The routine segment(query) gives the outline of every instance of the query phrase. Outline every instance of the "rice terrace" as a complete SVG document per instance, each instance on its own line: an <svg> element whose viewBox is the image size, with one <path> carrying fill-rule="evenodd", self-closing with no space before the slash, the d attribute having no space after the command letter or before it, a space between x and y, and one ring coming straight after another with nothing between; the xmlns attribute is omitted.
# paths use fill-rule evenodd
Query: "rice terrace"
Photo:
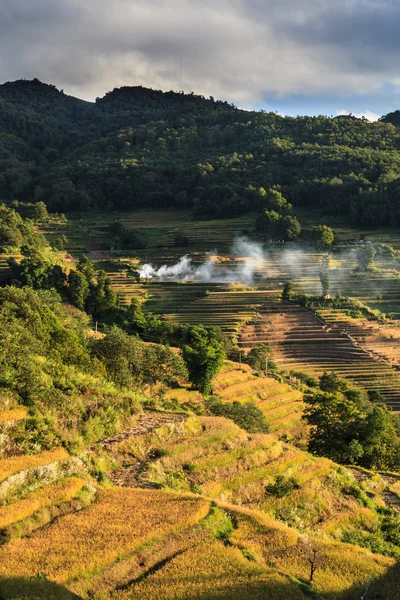
<svg viewBox="0 0 400 600"><path fill-rule="evenodd" d="M92 101L78 99L36 78L0 84L0 600L400 600L400 120L398 110L372 121L362 116L286 116L265 110L243 109L215 97L123 85ZM74 24L77 35L84 16Z"/></svg>

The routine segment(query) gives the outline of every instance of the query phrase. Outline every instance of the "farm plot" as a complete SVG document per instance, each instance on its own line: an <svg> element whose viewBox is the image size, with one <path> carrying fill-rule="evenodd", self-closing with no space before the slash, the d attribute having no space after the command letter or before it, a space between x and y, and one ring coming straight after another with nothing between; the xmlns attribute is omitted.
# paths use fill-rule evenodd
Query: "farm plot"
<svg viewBox="0 0 400 600"><path fill-rule="evenodd" d="M354 383L368 390L375 390L380 392L385 403L394 410L400 411L400 379L398 374L390 365L376 359L369 353L363 350L359 345L355 345L344 331L327 327L310 312L297 305L289 303L264 303L259 312L259 318L243 327L238 344L243 348L250 348L266 342L272 347L278 365L283 369L302 371L319 377L324 371L335 371L338 375L351 379Z"/></svg>
<svg viewBox="0 0 400 600"><path fill-rule="evenodd" d="M365 318L359 318L351 316L346 310L336 309L318 309L318 313L323 319L327 323L334 328L341 330L345 330L358 344L369 351L378 358L382 357L393 365L400 366L400 329L399 325L396 321L387 323L374 321L370 321Z"/></svg>
<svg viewBox="0 0 400 600"><path fill-rule="evenodd" d="M155 434L152 439L147 438L145 442L139 437L130 443L131 452L145 443L148 448L153 448L157 457L147 465L147 470L142 474L141 485L167 487L183 491L194 490L218 501L226 501L251 508L257 508L301 530L312 530L340 537L342 530L360 527L360 517L365 516L365 522L375 522L374 512L360 505L355 498L343 495L338 491L342 486L351 485L352 474L338 470L336 465L327 459L314 457L303 451L278 440L275 434L248 434L228 420L220 417L193 417L179 430ZM273 485L277 477L294 480L296 485L291 494L282 498L266 492L269 485Z"/></svg>
<svg viewBox="0 0 400 600"><path fill-rule="evenodd" d="M272 433L292 435L299 443L305 436L307 428L302 419L304 406L302 400L302 393L293 389L288 384L283 384L272 378L261 376L254 376L250 367L227 361L223 370L217 377L213 385L213 393L217 394L222 400L231 402L236 401L243 403L254 402L263 412Z"/></svg>
<svg viewBox="0 0 400 600"><path fill-rule="evenodd" d="M236 335L243 324L254 315L254 311L263 301L276 296L276 291L267 289L259 288L245 289L241 287L221 285L218 289L207 293L204 297L182 306L178 312L172 312L165 316L174 323L184 323L210 325L219 326L225 332L234 336Z"/></svg>
<svg viewBox="0 0 400 600"><path fill-rule="evenodd" d="M80 213L68 215L68 222L58 224L43 224L39 229L51 240L64 234L68 239L67 250L74 255L79 255L86 252L110 251L112 243L108 228L111 222L118 218L126 229L134 229L141 233L147 241L146 249L138 251L138 255L145 260L158 259L162 257L166 258L165 249L170 247L173 251L172 256L170 251L170 261L176 260L176 256L185 253L180 249L174 248L173 239L175 230L185 231L189 241L190 252L205 256L205 247L212 250L218 247L222 251L228 250L234 237L253 227L254 217L250 215L239 218L203 221L194 219L189 211L133 211L127 212L100 213L94 212L84 216Z"/></svg>

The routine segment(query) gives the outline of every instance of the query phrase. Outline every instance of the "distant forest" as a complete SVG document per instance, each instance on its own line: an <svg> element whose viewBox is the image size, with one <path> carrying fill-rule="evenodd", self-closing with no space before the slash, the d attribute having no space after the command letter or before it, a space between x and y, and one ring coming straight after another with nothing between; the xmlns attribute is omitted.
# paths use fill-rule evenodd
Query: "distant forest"
<svg viewBox="0 0 400 600"><path fill-rule="evenodd" d="M227 103L190 94L157 91L140 87L125 87L111 92L91 103L68 96L54 87L40 82L22 80L0 86L0 201L44 201L50 211L61 212L93 210L131 210L143 208L170 208L192 210L195 217L208 218L236 216L265 209L265 190L277 189L293 207L313 207L325 214L346 216L352 224L370 228L400 225L400 112L390 114L375 123L349 116L335 117L282 117L274 113L243 111Z"/></svg>

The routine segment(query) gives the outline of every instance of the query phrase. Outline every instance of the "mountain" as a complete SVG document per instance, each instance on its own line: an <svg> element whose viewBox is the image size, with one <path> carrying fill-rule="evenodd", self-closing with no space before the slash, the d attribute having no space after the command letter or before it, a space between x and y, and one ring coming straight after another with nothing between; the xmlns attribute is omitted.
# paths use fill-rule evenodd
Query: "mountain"
<svg viewBox="0 0 400 600"><path fill-rule="evenodd" d="M91 103L70 97L52 86L34 80L9 83L0 86L0 198L6 200L44 200L52 211L100 209L134 209L144 207L187 208L197 216L235 216L264 209L262 190L277 186L294 208L311 206L325 213L343 215L354 224L368 227L395 226L400 223L399 181L400 173L400 134L390 114L376 123L349 117L282 117L274 113L241 110L230 104L190 94L157 91L138 86L116 89Z"/></svg>

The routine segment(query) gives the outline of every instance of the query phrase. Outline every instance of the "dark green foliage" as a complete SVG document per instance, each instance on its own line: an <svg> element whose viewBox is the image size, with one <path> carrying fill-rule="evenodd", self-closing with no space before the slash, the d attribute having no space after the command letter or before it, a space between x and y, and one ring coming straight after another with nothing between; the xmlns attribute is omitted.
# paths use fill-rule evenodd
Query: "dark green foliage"
<svg viewBox="0 0 400 600"><path fill-rule="evenodd" d="M186 247L189 245L189 241L188 236L184 233L180 231L176 231L174 234L174 246L177 247Z"/></svg>
<svg viewBox="0 0 400 600"><path fill-rule="evenodd" d="M134 230L129 230L125 228L119 219L114 221L113 221L109 227L109 231L111 235L114 249L123 250L142 249L146 247L147 243L142 234Z"/></svg>
<svg viewBox="0 0 400 600"><path fill-rule="evenodd" d="M320 248L330 248L334 242L335 236L333 230L329 227L325 225L321 225L319 226L315 226L310 229L303 229L302 231L301 238L314 244Z"/></svg>
<svg viewBox="0 0 400 600"><path fill-rule="evenodd" d="M284 285L281 297L282 301L286 301L291 300L293 292L293 285L292 281L287 281Z"/></svg>
<svg viewBox="0 0 400 600"><path fill-rule="evenodd" d="M348 383L344 378L340 378L336 373L332 372L330 373L324 372L319 381L319 386L322 391L332 393L340 392L348 399L357 403L361 403L361 392L351 387Z"/></svg>
<svg viewBox="0 0 400 600"><path fill-rule="evenodd" d="M320 386L319 385L319 383L317 379L309 375L309 374L297 371L291 370L289 374L293 377L294 377L301 382L312 388Z"/></svg>
<svg viewBox="0 0 400 600"><path fill-rule="evenodd" d="M279 474L275 479L274 484L267 485L265 488L265 493L268 495L272 495L278 498L282 498L291 494L295 490L299 489L300 486L293 477L287 478Z"/></svg>
<svg viewBox="0 0 400 600"><path fill-rule="evenodd" d="M0 86L0 145L4 158L3 171L0 180L0 194L7 200L45 202L53 211L100 209L179 208L192 209L196 216L219 217L236 216L246 212L275 211L280 220L289 217L290 207L309 207L348 218L352 223L368 227L395 226L400 223L399 196L399 130L388 122L369 123L365 120L345 117L282 117L273 113L242 111L231 105L191 94L165 93L140 87L116 89L92 104L69 97L50 86L35 80L10 83ZM290 239L298 233L297 223L289 220L285 224L285 237ZM324 235L320 240L323 245L330 241ZM288 203L282 207L280 194Z"/></svg>
<svg viewBox="0 0 400 600"><path fill-rule="evenodd" d="M49 217L46 205L43 201L35 202L34 203L28 202L22 202L14 201L12 204L12 208L16 210L20 214L23 219L29 219L36 223L37 222L45 222Z"/></svg>
<svg viewBox="0 0 400 600"><path fill-rule="evenodd" d="M188 374L183 359L169 348L158 344L148 344L115 328L99 339L88 341L89 317L72 306L62 304L59 296L53 291L35 291L30 288L5 287L0 290L0 406L13 406L24 404L30 408L29 417L14 426L8 447L13 451L13 445L21 452L30 453L64 444L70 447L81 447L83 443L92 443L119 430L139 408L138 394L133 391L144 385L153 385L158 382L167 385L174 385Z"/></svg>
<svg viewBox="0 0 400 600"><path fill-rule="evenodd" d="M398 547L386 541L380 532L372 533L361 531L354 531L346 531L343 535L341 539L342 542L353 544L362 547L367 548L373 552L379 554L381 554L392 557L398 560L400 559L400 551Z"/></svg>
<svg viewBox="0 0 400 600"><path fill-rule="evenodd" d="M263 371L274 372L277 370L277 366L274 360L273 353L269 345L265 343L251 349L245 357L245 362L251 366L255 371Z"/></svg>
<svg viewBox="0 0 400 600"><path fill-rule="evenodd" d="M188 370L190 380L195 387L205 395L210 394L212 389L212 382L214 378L218 373L226 356L221 343L209 332L205 330L202 335L201 330L194 330L190 344L183 347L183 357Z"/></svg>
<svg viewBox="0 0 400 600"><path fill-rule="evenodd" d="M396 430L396 424L386 406L382 404L370 405L360 403L359 397L353 397L352 390L344 387L340 379L333 374L329 375L325 374L321 379L321 387L327 391L304 395L304 400L307 405L305 412L305 418L311 426L309 449L312 453L328 457L338 462L346 464L358 464L367 468L386 469L396 470L400 468L400 439Z"/></svg>
<svg viewBox="0 0 400 600"><path fill-rule="evenodd" d="M265 433L269 433L269 427L261 410L252 402L242 403L235 401L231 403L229 402L223 402L217 397L214 396L206 401L206 408L212 415L228 418L235 422L241 428L251 433L256 433L260 432Z"/></svg>
<svg viewBox="0 0 400 600"><path fill-rule="evenodd" d="M78 308L82 310L85 308L86 303L89 293L89 283L85 275L81 272L77 270L71 270L68 277L68 296L71 303Z"/></svg>
<svg viewBox="0 0 400 600"><path fill-rule="evenodd" d="M33 221L28 219L24 219L13 209L8 208L4 205L0 205L0 253L8 249L16 251L20 251L22 246L30 246L39 249L43 248L46 243L45 238L35 232Z"/></svg>
<svg viewBox="0 0 400 600"><path fill-rule="evenodd" d="M113 327L106 336L92 343L93 354L105 364L109 378L120 386L138 386L146 384L152 385L159 381L167 385L174 385L183 377L187 377L187 371L182 358L167 347L155 344L146 344L139 339L129 335L117 327Z"/></svg>
<svg viewBox="0 0 400 600"><path fill-rule="evenodd" d="M369 243L359 249L357 256L358 264L360 270L365 271L371 268L376 252L374 245Z"/></svg>
<svg viewBox="0 0 400 600"><path fill-rule="evenodd" d="M329 294L330 288L330 281L329 274L326 272L320 272L319 276L321 284L321 290L323 298L324 298Z"/></svg>
<svg viewBox="0 0 400 600"><path fill-rule="evenodd" d="M52 245L53 249L61 252L65 251L67 242L68 242L67 237L64 235L61 236L55 239Z"/></svg>

